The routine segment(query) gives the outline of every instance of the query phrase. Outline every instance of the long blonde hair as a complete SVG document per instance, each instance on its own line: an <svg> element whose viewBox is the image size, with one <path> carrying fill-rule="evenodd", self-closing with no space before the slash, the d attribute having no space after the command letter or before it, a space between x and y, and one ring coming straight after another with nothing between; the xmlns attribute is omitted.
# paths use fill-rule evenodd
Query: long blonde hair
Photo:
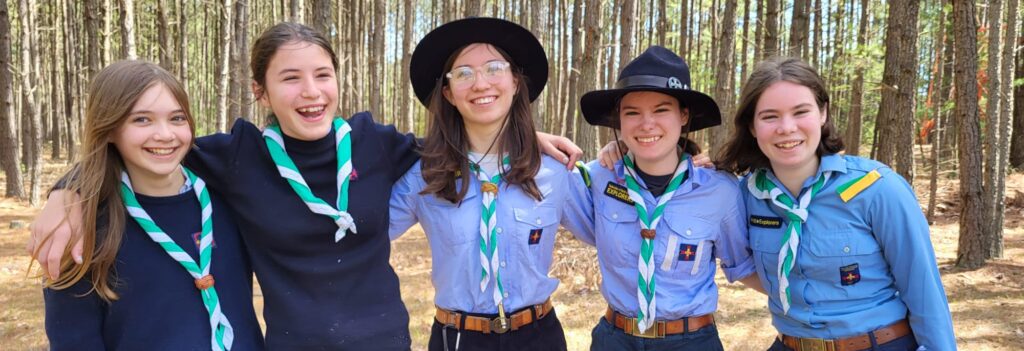
<svg viewBox="0 0 1024 351"><path fill-rule="evenodd" d="M112 269L123 237L126 219L124 207L119 188L121 172L124 168L123 160L114 145L110 143L114 135L124 123L141 95L151 87L161 84L167 88L181 107L193 134L195 130L195 123L189 107L187 94L178 80L167 71L155 64L146 61L128 60L113 63L101 70L91 83L87 103L81 150L76 165L68 172L65 203L69 205L81 205L83 251L82 264L76 266L66 251L60 264L60 278L46 282L48 288L60 290L72 286L87 275L94 291L107 302L119 298L112 288L117 284ZM76 203L70 196L76 192L81 199ZM65 209L66 217L71 215L69 207ZM50 240L52 232L44 240Z"/></svg>

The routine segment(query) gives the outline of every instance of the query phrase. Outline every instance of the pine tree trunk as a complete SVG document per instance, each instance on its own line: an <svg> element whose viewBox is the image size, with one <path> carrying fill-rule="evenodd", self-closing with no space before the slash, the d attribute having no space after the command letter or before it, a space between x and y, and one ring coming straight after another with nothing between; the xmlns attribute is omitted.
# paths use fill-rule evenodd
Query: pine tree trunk
<svg viewBox="0 0 1024 351"><path fill-rule="evenodd" d="M384 30L374 30L372 33L372 40L370 43L372 49L372 53L369 58L369 69L371 73L368 77L367 81L382 81L384 76L381 61L384 57ZM372 114L378 118L384 117L383 112L383 104L382 89L378 89L370 88L370 106ZM386 22L385 11L383 1L373 1L373 18L374 28L385 28Z"/></svg>
<svg viewBox="0 0 1024 351"><path fill-rule="evenodd" d="M253 118L253 111L252 94L249 82L251 77L247 54L249 50L248 46L249 10L249 0L236 0L234 11L234 30L232 34L232 80L233 90L237 93L232 102L238 107L231 109L235 112L230 118ZM330 17L330 11L325 17Z"/></svg>
<svg viewBox="0 0 1024 351"><path fill-rule="evenodd" d="M987 102L984 115L980 118L985 121L984 141L984 172L983 195L984 216L982 222L985 235L985 241L991 245L994 239L995 223L991 220L995 215L997 196L996 186L998 181L996 175L998 167L999 121L1000 88L999 79L1000 42L1001 0L990 0L987 7L987 14L988 58L986 74L988 78L987 91ZM985 258L993 258L988 251Z"/></svg>
<svg viewBox="0 0 1024 351"><path fill-rule="evenodd" d="M36 206L40 199L39 195L41 178L42 162L42 130L41 114L36 103L37 85L39 81L38 72L38 52L35 37L36 26L35 22L36 8L34 0L19 0L20 19L22 52L21 82L23 105L22 111L23 121L28 127L27 136L23 141L27 156L25 160L30 179L29 201L31 205Z"/></svg>
<svg viewBox="0 0 1024 351"><path fill-rule="evenodd" d="M305 11L304 4L304 0L290 0L289 13L289 17L291 22L301 23L305 23L304 17Z"/></svg>
<svg viewBox="0 0 1024 351"><path fill-rule="evenodd" d="M49 36L48 55L50 59L47 61L50 73L49 98L51 106L47 112L50 118L50 131L51 159L55 161L61 158L63 140L62 135L62 120L61 116L67 113L64 109L62 90L67 89L67 85L60 82L60 73L62 65L60 58L58 46L58 31L50 31ZM53 29L59 20L59 10L55 8L57 1L50 1L48 6L52 12L48 15L47 25Z"/></svg>
<svg viewBox="0 0 1024 351"><path fill-rule="evenodd" d="M410 73L409 69L413 48L413 30L416 24L415 17L414 4L412 0L404 0L404 16L402 65L402 76L400 84L401 89L400 110L399 117L402 121L401 128L404 131L412 132L416 130L415 123L414 107L411 100L410 84L406 83L410 81Z"/></svg>
<svg viewBox="0 0 1024 351"><path fill-rule="evenodd" d="M311 9L310 13L311 15L310 23L311 27L322 33L325 37L329 37L334 23L332 19L333 10L332 6L335 2L331 0L312 0L310 5ZM384 0L376 0L380 2Z"/></svg>
<svg viewBox="0 0 1024 351"><path fill-rule="evenodd" d="M806 59L805 52L808 42L808 22L807 3L811 0L793 0L793 9L790 32L789 42L787 52L789 56L796 57L800 57Z"/></svg>
<svg viewBox="0 0 1024 351"><path fill-rule="evenodd" d="M183 87L188 91L188 85L189 81L188 76L189 71L188 38L188 0L177 0L178 17L178 33L177 37L178 41L178 57L177 55L178 64L177 75Z"/></svg>
<svg viewBox="0 0 1024 351"><path fill-rule="evenodd" d="M80 134L81 106L85 96L81 93L80 74L82 70L80 63L82 62L79 53L78 29L80 21L77 20L75 4L69 4L64 1L60 1L63 20L65 26L64 37L64 47L63 70L66 86L64 100L66 114L64 118L69 159L74 160L78 155L78 145L77 141Z"/></svg>
<svg viewBox="0 0 1024 351"><path fill-rule="evenodd" d="M1012 115L1013 125L1013 138L1010 138L1011 142L1011 146L1009 158L1009 164L1014 168L1018 170L1024 169L1024 85L1017 85L1014 89L1014 107ZM1015 81L1024 80L1024 53L1018 53L1016 57ZM1024 21L1021 21L1020 35L1017 41L1017 47L1024 47Z"/></svg>
<svg viewBox="0 0 1024 351"><path fill-rule="evenodd" d="M231 0L223 0L220 4L220 15L219 20L221 31L219 41L221 44L218 49L217 68L217 83L216 87L217 103L215 129L221 132L226 131L228 127L227 123L229 118L229 102L230 86L229 88L230 69L232 18L232 12L233 8Z"/></svg>
<svg viewBox="0 0 1024 351"><path fill-rule="evenodd" d="M855 156L859 155L860 143L862 131L863 92L865 68L866 63L861 62L857 62L855 68L855 75L852 88L850 115L847 125L847 133L844 141L846 142L846 154ZM863 53L865 49L868 18L869 0L861 0L861 8L860 21L857 40L858 52Z"/></svg>
<svg viewBox="0 0 1024 351"><path fill-rule="evenodd" d="M86 44L87 81L91 81L103 66L101 54L103 49L101 46L100 33L102 29L100 3L101 0L85 0L85 7L84 11L85 23L85 32L87 36Z"/></svg>
<svg viewBox="0 0 1024 351"><path fill-rule="evenodd" d="M1002 56L1000 99L1002 103L999 115L1000 134L998 144L995 149L997 156L995 191L995 204L993 213L994 219L989 221L991 236L989 258L1002 258L1004 253L1003 241L1005 206L1005 179L1008 169L1009 140L1011 136L1010 119L1011 107L1013 103L1013 96L1011 92L1011 83L1015 51L1013 47L1016 40L1016 23L1019 19L1016 15L1018 11L1018 0L1007 0L1007 5L1005 22L1006 26Z"/></svg>
<svg viewBox="0 0 1024 351"><path fill-rule="evenodd" d="M770 58L778 55L779 39L779 0L766 0L766 10L764 19L765 25L764 39L762 52L765 58Z"/></svg>
<svg viewBox="0 0 1024 351"><path fill-rule="evenodd" d="M481 0L464 0L465 9L464 7L463 17L480 16L481 12Z"/></svg>
<svg viewBox="0 0 1024 351"><path fill-rule="evenodd" d="M747 79L748 65L747 59L748 55L748 43L750 39L749 34L750 8L750 0L744 0L743 15L743 24L740 54L738 56L740 68L740 75L739 79L742 83Z"/></svg>
<svg viewBox="0 0 1024 351"><path fill-rule="evenodd" d="M568 90L567 97L574 98L580 96L582 90L580 86L584 83L580 79L583 54L584 33L583 22L583 0L573 0L572 25L571 23L572 37L572 53L569 60L570 68L568 71ZM592 150L593 144L584 138L583 133L580 129L586 129L585 123L578 123L577 111L578 103L572 103L575 101L566 101L567 113L567 123L572 123L577 126L574 130L575 134L571 136L587 155L593 154L597 150Z"/></svg>
<svg viewBox="0 0 1024 351"><path fill-rule="evenodd" d="M584 30L584 41L586 46L582 52L581 68L582 73L578 91L581 93L598 89L597 82L599 74L598 58L602 44L600 24L602 14L601 0L587 0L585 5ZM584 148L584 152L594 152L602 146L599 136L599 128L590 125L582 121L582 117L578 117L581 133L581 142L590 146L590 149ZM597 155L592 153L588 156Z"/></svg>
<svg viewBox="0 0 1024 351"><path fill-rule="evenodd" d="M948 40L945 28L946 13L940 9L939 25L934 38L936 45L935 51L934 76L932 80L933 88L932 115L934 126L932 130L931 157L929 183L929 194L926 215L929 224L934 224L934 214L937 201L938 173L941 162L941 146L943 142L943 131L945 127L942 116L942 106L944 102L944 80L945 64L947 55L945 45Z"/></svg>
<svg viewBox="0 0 1024 351"><path fill-rule="evenodd" d="M956 92L954 118L957 122L959 131L959 145L966 150L981 150L976 78L977 74L977 35L975 21L975 4L969 0L953 0L955 44L954 67L954 83ZM980 267L984 264L989 247L985 241L983 230L982 175L981 154L974 152L959 152L960 174L960 198L959 239L956 266L971 269Z"/></svg>
<svg viewBox="0 0 1024 351"><path fill-rule="evenodd" d="M822 39L822 21L821 0L813 0L814 2L812 6L814 15L813 34L814 38L812 42L811 55L811 64L816 67L819 67L819 56L821 49Z"/></svg>
<svg viewBox="0 0 1024 351"><path fill-rule="evenodd" d="M731 73L735 70L733 60L734 52L735 24L736 1L726 1L725 8L722 19L722 30L717 47L718 49L715 78L714 97L721 109L722 122L719 127L710 129L710 154L718 153L725 143L731 129L733 92L730 83L732 77Z"/></svg>
<svg viewBox="0 0 1024 351"><path fill-rule="evenodd" d="M5 197L24 198L25 194L23 187L23 181L20 167L21 159L17 144L17 128L16 119L13 113L13 94L12 90L13 78L10 68L11 62L11 27L9 21L10 16L6 1L0 1L0 160L6 179Z"/></svg>
<svg viewBox="0 0 1024 351"><path fill-rule="evenodd" d="M666 4L666 0L658 0L658 13L657 26L656 28L658 40L657 41L657 45L662 46L667 46L666 37L666 33L668 32L667 23L667 17L666 13L667 9Z"/></svg>
<svg viewBox="0 0 1024 351"><path fill-rule="evenodd" d="M689 17L688 10L689 12L688 4L689 0L680 0L680 36L679 51L681 56L686 57L686 55L689 51L690 36L689 35Z"/></svg>
<svg viewBox="0 0 1024 351"><path fill-rule="evenodd" d="M879 161L889 165L898 173L910 182L913 178L913 139L915 107L914 99L915 95L917 60L916 44L918 11L920 4L917 0L899 0L889 2L888 23L886 30L886 50L882 84L882 98L877 117L879 132L879 151L876 157Z"/></svg>
<svg viewBox="0 0 1024 351"><path fill-rule="evenodd" d="M138 57L136 53L135 32L134 28L135 28L134 0L120 0L120 13L121 48L122 49L121 54L123 58L134 60Z"/></svg>

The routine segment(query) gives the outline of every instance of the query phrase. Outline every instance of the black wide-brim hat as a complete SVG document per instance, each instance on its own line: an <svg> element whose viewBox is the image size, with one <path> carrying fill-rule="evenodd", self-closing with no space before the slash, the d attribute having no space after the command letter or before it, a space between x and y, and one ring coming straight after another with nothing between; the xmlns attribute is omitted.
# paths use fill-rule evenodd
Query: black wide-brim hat
<svg viewBox="0 0 1024 351"><path fill-rule="evenodd" d="M630 92L645 91L657 92L672 96L678 99L682 107L688 108L690 116L688 121L689 131L695 131L721 124L721 113L718 106L711 97L703 93L690 89L691 83L690 72L685 60L666 48L659 46L652 46L629 63L621 72L614 89L592 91L583 95L580 100L582 114L589 124L619 129L616 107L622 97Z"/></svg>
<svg viewBox="0 0 1024 351"><path fill-rule="evenodd" d="M530 31L515 23L497 18L473 17L449 22L434 29L420 40L411 56L410 71L411 82L416 96L423 105L428 106L430 96L438 79L445 79L444 65L455 51L467 45L475 43L487 43L499 48L509 55L513 67L519 68L524 76L528 78L527 85L531 102L535 100L544 89L548 76L548 62L544 49L538 40Z"/></svg>

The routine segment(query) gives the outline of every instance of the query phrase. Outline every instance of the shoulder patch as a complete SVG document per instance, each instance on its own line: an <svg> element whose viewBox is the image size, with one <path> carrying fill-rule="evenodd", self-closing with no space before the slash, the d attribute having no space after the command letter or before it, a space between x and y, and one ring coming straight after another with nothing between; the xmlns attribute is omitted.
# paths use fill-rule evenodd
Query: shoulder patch
<svg viewBox="0 0 1024 351"><path fill-rule="evenodd" d="M881 178L881 175L878 171L878 169L874 169L863 176L859 177L839 186L837 191L843 201L848 202L864 190Z"/></svg>
<svg viewBox="0 0 1024 351"><path fill-rule="evenodd" d="M585 185L589 188L591 185L591 178L589 174L589 170L587 166L581 161L577 161L575 166L579 171Z"/></svg>

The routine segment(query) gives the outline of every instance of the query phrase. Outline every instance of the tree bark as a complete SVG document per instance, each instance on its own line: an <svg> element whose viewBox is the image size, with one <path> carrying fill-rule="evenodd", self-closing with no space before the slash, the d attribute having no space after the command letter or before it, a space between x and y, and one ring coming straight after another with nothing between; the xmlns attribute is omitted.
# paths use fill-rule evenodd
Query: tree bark
<svg viewBox="0 0 1024 351"><path fill-rule="evenodd" d="M384 76L381 61L384 57L384 30L374 30L372 33L372 40L370 44L372 49L372 53L369 58L369 69L371 73L367 78L368 81L381 81ZM383 117L383 101L381 89L370 88L370 106L372 114L379 117ZM385 11L383 1L374 1L373 6L373 18L374 28L386 28L386 22Z"/></svg>
<svg viewBox="0 0 1024 351"><path fill-rule="evenodd" d="M879 151L876 157L879 161L889 165L908 181L913 180L913 140L917 59L916 45L918 12L920 4L917 0L898 0L889 2L888 21L886 32L886 50L881 93L882 98L877 117L879 132Z"/></svg>
<svg viewBox="0 0 1024 351"><path fill-rule="evenodd" d="M750 0L744 0L743 15L743 24L741 46L740 54L738 55L740 64L740 78L741 83L747 79L748 65L747 59L748 55L748 43L750 39L749 34L750 8Z"/></svg>
<svg viewBox="0 0 1024 351"><path fill-rule="evenodd" d="M91 82L93 78L103 66L102 59L102 49L100 35L102 28L101 17L100 0L85 0L85 7L84 11L85 23L85 32L87 36L86 45L87 80Z"/></svg>
<svg viewBox="0 0 1024 351"><path fill-rule="evenodd" d="M463 17L477 16L481 16L481 0L464 0L464 4L465 8L464 7Z"/></svg>
<svg viewBox="0 0 1024 351"><path fill-rule="evenodd" d="M1011 107L1013 103L1013 96L1011 92L1011 81L1015 50L1013 46L1016 41L1016 27L1018 8L1018 0L1007 0L1007 5L1005 22L1006 26L1002 56L1000 99L1002 101L999 116L999 123L1001 127L999 133L999 141L995 151L997 155L997 160L995 191L995 203L993 215L994 219L989 221L991 236L989 258L1002 258L1004 253L1003 243L1005 206L1005 179L1008 169L1009 140L1011 136L1010 119Z"/></svg>
<svg viewBox="0 0 1024 351"><path fill-rule="evenodd" d="M41 114L36 103L37 85L39 81L38 72L38 51L35 36L36 26L35 22L36 8L34 0L19 0L20 19L22 52L21 83L23 104L22 113L23 122L28 126L27 136L23 141L27 156L25 161L30 178L29 199L30 204L34 206L38 204L41 178L42 160L42 130Z"/></svg>
<svg viewBox="0 0 1024 351"><path fill-rule="evenodd" d="M600 74L598 63L602 42L600 25L601 27L602 8L600 0L587 0L585 5L584 30L585 39L584 41L586 46L583 50L581 63L582 77L580 83L579 91L584 92L594 90L598 88L597 81ZM602 144L599 139L599 128L581 122L581 142L592 146L591 150L584 149L586 153L588 151L594 152L597 147L601 147ZM573 96L574 100L578 94Z"/></svg>
<svg viewBox="0 0 1024 351"><path fill-rule="evenodd" d="M13 113L13 94L12 89L13 79L11 69L11 29L9 21L10 16L6 1L0 1L0 160L6 179L5 197L24 198L25 194L23 187L23 182L20 165L22 160L17 144L17 128L16 119Z"/></svg>
<svg viewBox="0 0 1024 351"><path fill-rule="evenodd" d="M847 145L846 154L855 156L859 155L860 143L862 131L863 91L864 81L864 77L866 66L866 62L855 62L855 75L852 87L850 116L847 125L847 132L845 140ZM861 6L860 21L857 40L858 52L863 56L866 50L866 35L867 31L869 2L868 0L861 0Z"/></svg>
<svg viewBox="0 0 1024 351"><path fill-rule="evenodd" d="M228 100L230 92L229 82L230 74L230 69L232 18L233 7L231 0L223 0L220 4L220 16L219 21L221 29L219 41L221 44L218 49L217 70L217 84L216 88L217 101L216 118L215 127L217 131L226 131L228 127L227 123L230 117L229 112Z"/></svg>
<svg viewBox="0 0 1024 351"><path fill-rule="evenodd" d="M809 29L808 22L807 3L811 0L794 0L788 48L788 55L794 57L800 57L806 59L805 53L808 42L808 31Z"/></svg>
<svg viewBox="0 0 1024 351"><path fill-rule="evenodd" d="M719 128L710 128L710 136L711 140L709 154L717 153L725 143L731 130L733 93L730 83L734 69L733 57L734 53L735 23L736 1L726 1L725 8L722 19L722 31L719 37L715 79L714 98L720 107L722 120Z"/></svg>
<svg viewBox="0 0 1024 351"><path fill-rule="evenodd" d="M416 24L415 17L414 4L412 0L404 0L404 18L403 39L402 67L401 68L402 76L400 84L401 88L400 110L399 115L402 121L401 126L403 131L412 132L416 130L415 123L414 107L411 100L410 84L406 83L410 81L410 73L409 69L413 48L413 30Z"/></svg>
<svg viewBox="0 0 1024 351"><path fill-rule="evenodd" d="M237 94L232 101L237 107L231 109L236 113L230 118L249 118L253 117L253 111L252 94L250 86L250 70L246 53L249 53L247 29L250 27L249 22L249 0L236 0L234 11L234 30L232 34L232 81L233 89ZM325 16L330 18L330 12ZM313 17L322 17L319 14Z"/></svg>
<svg viewBox="0 0 1024 351"><path fill-rule="evenodd" d="M977 72L977 34L975 22L975 4L969 0L953 0L955 42L954 67L954 83L956 91L954 117L958 125L960 147L966 150L981 150L976 78ZM963 268L973 269L980 267L984 264L989 247L985 244L983 231L982 174L981 156L978 152L959 152L960 176L960 201L959 238L956 265Z"/></svg>
<svg viewBox="0 0 1024 351"><path fill-rule="evenodd" d="M178 0L178 41L178 65L177 75L183 87L188 91L189 78L188 32L188 11L187 7L189 2L188 0Z"/></svg>
<svg viewBox="0 0 1024 351"><path fill-rule="evenodd" d="M320 32L326 37L330 37L331 30L335 23L332 18L333 11L332 7L335 2L331 0L311 0L311 15L310 23L312 27ZM380 2L385 0L376 0Z"/></svg>
<svg viewBox="0 0 1024 351"><path fill-rule="evenodd" d="M811 53L811 62L813 66L818 67L819 65L820 54L822 42L822 21L821 0L813 0L812 11L814 15L813 28L813 34L814 38L812 42Z"/></svg>
<svg viewBox="0 0 1024 351"><path fill-rule="evenodd" d="M82 113L82 107L85 96L81 93L80 74L81 70L79 51L78 31L80 22L75 14L77 13L76 4L70 4L64 1L60 1L63 20L66 29L64 33L64 49L65 53L63 71L67 88L64 92L65 115L64 119L68 149L69 159L74 159L78 153L78 145L77 141L80 134L80 124Z"/></svg>
<svg viewBox="0 0 1024 351"><path fill-rule="evenodd" d="M770 58L778 55L779 39L779 31L778 27L779 23L779 0L766 0L765 25L764 39L762 52L765 58Z"/></svg>
<svg viewBox="0 0 1024 351"><path fill-rule="evenodd" d="M929 194L926 215L929 224L933 224L937 198L938 174L941 157L941 146L943 142L943 131L945 127L942 116L942 106L944 102L944 79L946 52L945 44L948 40L945 28L946 13L941 9L938 28L935 34L936 52L934 67L934 76L932 80L932 89L934 100L931 101L932 117L934 124L931 134L932 138L931 157L929 183Z"/></svg>
<svg viewBox="0 0 1024 351"><path fill-rule="evenodd" d="M570 65L568 81L568 98L577 98L580 94L583 83L580 78L583 55L584 32L583 23L583 0L573 0L572 27L572 52L569 61ZM577 116L577 111L578 103L573 103L576 101L567 101L566 105L568 109L567 113L568 123L572 123L578 127L573 130L577 133L571 136L587 155L596 154L592 143L583 136L581 129L586 129L585 123L576 123L580 120Z"/></svg>
<svg viewBox="0 0 1024 351"><path fill-rule="evenodd" d="M304 17L305 11L304 0L290 0L289 12L289 17L290 21L300 23L304 23Z"/></svg>
<svg viewBox="0 0 1024 351"><path fill-rule="evenodd" d="M1013 133L1014 137L1010 139L1012 141L1009 158L1009 162L1012 167L1018 170L1024 169L1024 85L1017 85L1014 89L1014 107L1012 119L1013 121ZM1016 57L1015 80L1024 80L1024 53L1019 53ZM1017 40L1017 47L1024 47L1024 21L1021 21L1020 35Z"/></svg>
<svg viewBox="0 0 1024 351"><path fill-rule="evenodd" d="M985 240L991 246L994 239L995 224L992 220L995 215L997 196L1002 196L996 191L997 181L996 173L999 161L997 148L999 144L999 106L1001 99L999 79L1000 42L1001 0L989 0L987 8L987 13L988 59L986 73L988 80L986 89L987 101L985 112L981 119L985 120L984 143L984 171L983 194L984 217L982 221ZM988 251L985 258L993 258Z"/></svg>
<svg viewBox="0 0 1024 351"><path fill-rule="evenodd" d="M135 27L134 0L120 0L120 13L121 48L122 49L121 54L123 58L133 60L138 57L136 52Z"/></svg>
<svg viewBox="0 0 1024 351"><path fill-rule="evenodd" d="M67 85L60 82L61 75L60 74L62 63L60 58L58 41L59 31L49 31L49 37L48 54L50 58L47 62L50 72L49 87L50 93L49 102L51 105L47 112L50 120L50 130L51 160L60 160L63 147L62 128L62 116L67 113L64 109L62 90L67 89ZM50 11L46 25L51 28L56 28L60 20L57 1L50 1L49 4Z"/></svg>

